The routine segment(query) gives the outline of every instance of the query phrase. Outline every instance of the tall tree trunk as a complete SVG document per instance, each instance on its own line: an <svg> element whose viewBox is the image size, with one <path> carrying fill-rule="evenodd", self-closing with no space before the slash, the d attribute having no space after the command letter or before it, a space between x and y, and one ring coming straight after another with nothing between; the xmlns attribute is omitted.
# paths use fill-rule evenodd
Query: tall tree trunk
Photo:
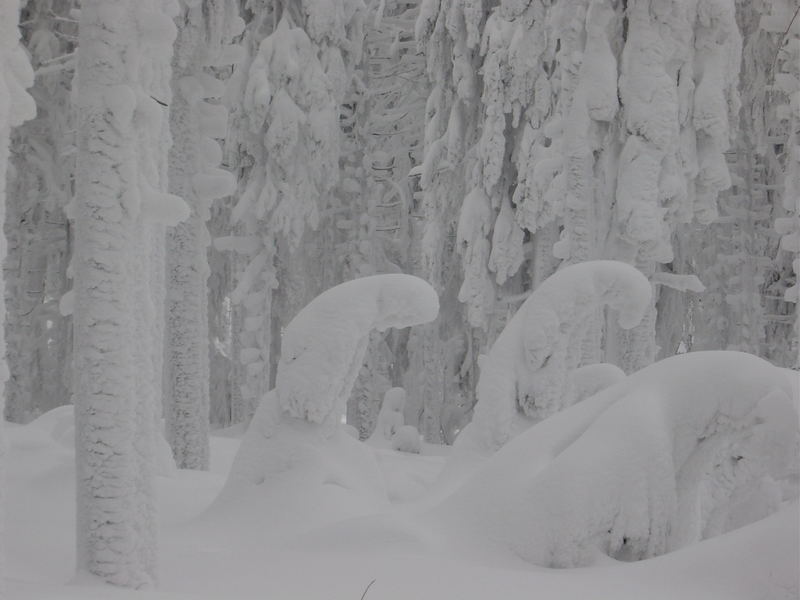
<svg viewBox="0 0 800 600"><path fill-rule="evenodd" d="M153 482L159 378L163 280L163 229L159 223L186 212L179 199L167 195L164 168L169 141L165 133L166 112L161 105L169 103L168 77L174 27L169 17L159 12L159 3L128 0L87 0L81 6L76 102L78 111L78 160L76 169L74 283L74 398L76 421L77 512L77 567L110 583L137 588L154 584L157 577L157 530Z"/></svg>

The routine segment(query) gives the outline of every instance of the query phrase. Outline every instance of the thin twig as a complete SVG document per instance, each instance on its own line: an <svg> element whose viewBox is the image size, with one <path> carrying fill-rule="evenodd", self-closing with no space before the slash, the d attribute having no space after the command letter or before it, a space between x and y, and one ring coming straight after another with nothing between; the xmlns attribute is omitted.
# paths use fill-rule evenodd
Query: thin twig
<svg viewBox="0 0 800 600"><path fill-rule="evenodd" d="M791 20L790 21L788 26L779 39L777 47L768 75L772 77L774 82L775 76L774 71L783 42L786 37L791 29L794 22L800 12L800 4L795 11Z"/></svg>
<svg viewBox="0 0 800 600"><path fill-rule="evenodd" d="M364 600L365 596L366 598L367 593L370 588L376 581L374 578L366 587L361 597L361 600Z"/></svg>

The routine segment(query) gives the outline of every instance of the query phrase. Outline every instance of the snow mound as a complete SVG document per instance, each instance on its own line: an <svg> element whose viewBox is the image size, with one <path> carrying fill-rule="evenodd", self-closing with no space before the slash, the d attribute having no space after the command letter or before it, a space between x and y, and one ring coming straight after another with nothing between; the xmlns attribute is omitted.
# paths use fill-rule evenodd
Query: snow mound
<svg viewBox="0 0 800 600"><path fill-rule="evenodd" d="M492 453L521 431L574 403L576 394L569 375L578 365L579 357L571 354L599 309L606 305L617 312L620 326L627 329L635 326L641 321L651 300L651 285L645 276L632 266L619 261L585 261L567 267L545 280L524 303L506 326L487 355L479 362L481 371L477 389L477 403L472 423L464 430L456 441L455 447L484 456Z"/></svg>
<svg viewBox="0 0 800 600"><path fill-rule="evenodd" d="M421 440L420 435L416 427L408 425L404 425L399 428L392 437L391 443L392 449L397 451L415 454L421 454Z"/></svg>
<svg viewBox="0 0 800 600"><path fill-rule="evenodd" d="M659 362L535 426L502 447L469 481L433 511L459 529L469 530L537 565L560 567L590 565L602 554L621 560L638 560L669 552L737 528L775 512L785 500L797 498L796 477L798 469L798 417L793 383L785 376L785 372L754 356L736 352L702 352L676 356Z"/></svg>

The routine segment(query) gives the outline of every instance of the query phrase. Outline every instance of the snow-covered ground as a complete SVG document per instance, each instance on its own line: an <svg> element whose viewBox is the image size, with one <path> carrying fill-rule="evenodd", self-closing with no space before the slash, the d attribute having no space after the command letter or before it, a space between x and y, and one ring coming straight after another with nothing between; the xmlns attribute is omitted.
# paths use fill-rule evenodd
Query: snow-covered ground
<svg viewBox="0 0 800 600"><path fill-rule="evenodd" d="M343 517L342 506L333 501L343 491L334 484L327 499L294 496L291 486L260 504L257 494L231 511L225 504L212 504L224 483L240 441L230 430L213 436L211 472L178 471L158 478L161 531L160 565L161 581L158 590L130 591L74 578L74 495L72 408L62 407L25 426L6 424L8 446L6 482L6 597L14 600L217 599L291 599L358 600L372 580L367 600L580 598L718 600L796 599L798 595L798 503L785 503L780 511L761 521L660 557L634 563L606 560L586 569L548 569L531 566L511 554L497 551L475 538L465 535L456 551L438 538L442 531L427 526L424 498L444 464L448 449L423 445L422 455L401 453L378 447L374 451L387 486L388 502L364 502L349 507L350 517Z"/></svg>

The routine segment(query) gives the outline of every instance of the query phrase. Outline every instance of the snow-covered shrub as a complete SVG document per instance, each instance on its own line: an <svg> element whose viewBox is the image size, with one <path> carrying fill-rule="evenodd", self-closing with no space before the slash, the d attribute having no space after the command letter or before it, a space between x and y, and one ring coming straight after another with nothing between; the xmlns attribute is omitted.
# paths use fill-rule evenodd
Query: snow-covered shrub
<svg viewBox="0 0 800 600"><path fill-rule="evenodd" d="M783 500L797 498L798 446L797 382L795 373L776 367L752 355L735 352L698 352L671 357L640 371L588 399L544 421L514 439L487 461L480 471L435 511L458 528L474 531L537 565L565 567L591 564L599 552L621 560L638 560L669 552L750 523L775 511Z"/></svg>
<svg viewBox="0 0 800 600"><path fill-rule="evenodd" d="M438 311L438 299L432 288L419 278L399 273L367 277L344 283L328 290L309 303L290 323L284 332L276 386L260 403L234 462L226 487L229 497L232 488L268 482L274 487L278 482L292 482L317 493L315 486L334 483L340 488L361 493L383 491L380 473L371 450L352 438L341 426L348 398L364 356L371 330L415 325L435 319Z"/></svg>
<svg viewBox="0 0 800 600"><path fill-rule="evenodd" d="M404 426L404 417L403 413L406 401L406 394L404 389L399 387L395 387L390 389L385 393L383 401L378 417L376 428L373 436L382 438L386 440L391 440L397 431Z"/></svg>
<svg viewBox="0 0 800 600"><path fill-rule="evenodd" d="M391 444L392 449L397 451L416 454L421 454L421 439L417 428L409 425L404 425L399 428L392 437Z"/></svg>
<svg viewBox="0 0 800 600"><path fill-rule="evenodd" d="M574 403L575 394L569 374L578 366L579 356L573 354L592 319L596 318L599 309L607 305L618 313L620 327L629 328L639 323L651 299L651 286L647 279L632 266L616 261L589 261L570 266L556 273L542 283L525 302L507 325L489 352L480 362L481 372L477 388L478 401L472 422L457 439L456 446L475 446L479 453L486 454L498 449L512 437L532 424Z"/></svg>

